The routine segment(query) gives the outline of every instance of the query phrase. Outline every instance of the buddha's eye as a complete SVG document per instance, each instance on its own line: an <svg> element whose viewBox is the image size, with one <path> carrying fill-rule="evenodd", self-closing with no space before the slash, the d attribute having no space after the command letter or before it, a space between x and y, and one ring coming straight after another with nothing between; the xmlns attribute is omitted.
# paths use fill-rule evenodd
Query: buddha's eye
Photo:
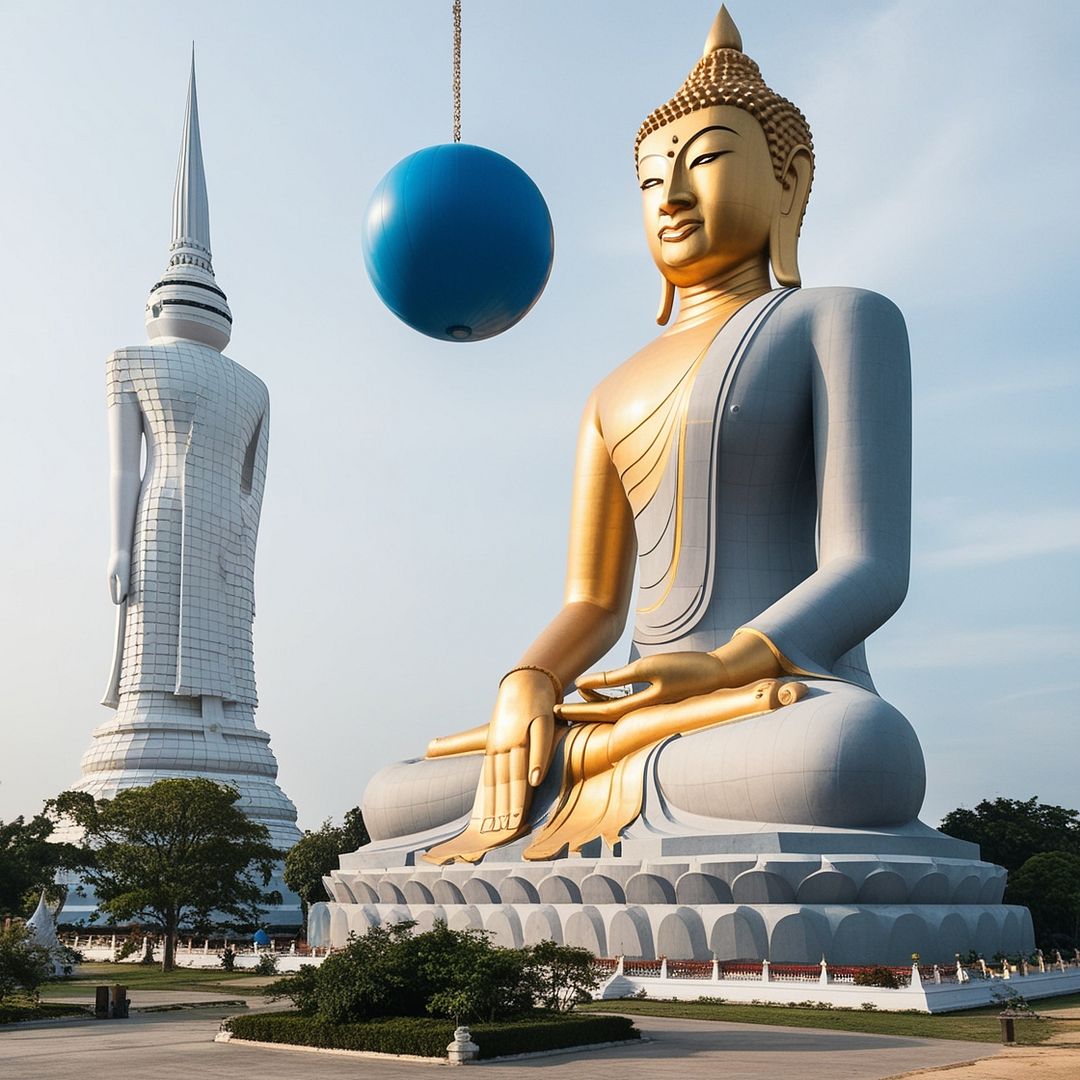
<svg viewBox="0 0 1080 1080"><path fill-rule="evenodd" d="M728 149L703 154L695 158L691 163L690 168L692 168L709 163L730 152Z"/></svg>
<svg viewBox="0 0 1080 1080"><path fill-rule="evenodd" d="M640 185L641 190L645 190L652 187L663 184L663 182L660 178L652 177L643 181Z"/></svg>

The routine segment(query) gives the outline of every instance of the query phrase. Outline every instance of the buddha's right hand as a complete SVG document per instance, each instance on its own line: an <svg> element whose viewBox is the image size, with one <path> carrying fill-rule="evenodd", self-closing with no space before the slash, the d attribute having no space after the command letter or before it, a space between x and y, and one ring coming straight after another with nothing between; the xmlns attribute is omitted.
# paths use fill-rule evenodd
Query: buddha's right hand
<svg viewBox="0 0 1080 1080"><path fill-rule="evenodd" d="M553 755L555 727L554 710L556 696L551 680L542 672L525 669L513 672L502 681L488 730L480 785L482 832L516 832L522 825L533 788L540 784L547 772Z"/></svg>
<svg viewBox="0 0 1080 1080"><path fill-rule="evenodd" d="M130 575L130 553L125 550L118 550L112 553L107 568L107 580L110 596L115 605L121 604L127 597L129 589Z"/></svg>

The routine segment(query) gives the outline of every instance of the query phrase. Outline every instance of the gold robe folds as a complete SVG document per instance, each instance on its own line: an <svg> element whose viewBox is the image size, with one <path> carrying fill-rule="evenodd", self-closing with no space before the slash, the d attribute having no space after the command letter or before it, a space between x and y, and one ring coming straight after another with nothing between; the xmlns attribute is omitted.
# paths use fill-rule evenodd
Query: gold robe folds
<svg viewBox="0 0 1080 1080"><path fill-rule="evenodd" d="M673 735L767 713L802 698L808 689L803 683L769 678L736 689L723 689L678 703L644 708L613 723L595 722L572 725L559 731L563 750L563 774L559 796L547 819L522 855L528 861L556 859L567 849L575 852L597 837L616 845L622 830L641 813L646 761L652 749ZM439 865L457 861L477 862L490 850L519 838L530 830L527 823L511 834L482 817L483 791L478 792L468 827L457 836L428 850L423 859Z"/></svg>

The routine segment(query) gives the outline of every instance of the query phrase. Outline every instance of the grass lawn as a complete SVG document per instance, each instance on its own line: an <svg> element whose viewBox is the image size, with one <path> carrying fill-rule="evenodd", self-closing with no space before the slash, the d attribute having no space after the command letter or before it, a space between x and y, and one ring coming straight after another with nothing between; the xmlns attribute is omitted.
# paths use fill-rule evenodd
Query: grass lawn
<svg viewBox="0 0 1080 1080"><path fill-rule="evenodd" d="M236 972L213 969L178 968L164 974L157 963L153 965L101 962L80 964L72 977L47 985L42 992L43 998L67 996L84 991L91 991L96 985L119 984L131 989L197 991L216 992L235 996L239 991L245 994L257 994L269 980Z"/></svg>
<svg viewBox="0 0 1080 1080"><path fill-rule="evenodd" d="M866 1011L848 1011L761 1005L723 1004L625 999L592 1003L587 1010L737 1023L752 1023L889 1035L991 1042L1000 1041L999 1005L939 1015ZM1080 1040L1080 1023L1073 1021L1022 1019L1015 1024L1019 1044L1036 1045L1059 1033L1075 1033ZM1080 1005L1080 994L1036 1001L1031 1007L1048 1011Z"/></svg>
<svg viewBox="0 0 1080 1080"><path fill-rule="evenodd" d="M88 1016L92 1013L83 1006L43 1002L36 1004L31 1000L20 997L13 997L0 1002L0 1024L46 1019L69 1016Z"/></svg>

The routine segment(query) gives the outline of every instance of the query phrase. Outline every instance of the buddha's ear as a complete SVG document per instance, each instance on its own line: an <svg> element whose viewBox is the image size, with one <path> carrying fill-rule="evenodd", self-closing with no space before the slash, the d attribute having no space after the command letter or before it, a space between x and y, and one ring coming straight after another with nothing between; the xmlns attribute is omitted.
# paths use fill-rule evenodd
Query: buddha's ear
<svg viewBox="0 0 1080 1080"><path fill-rule="evenodd" d="M798 236L811 185L813 166L811 151L805 145L799 145L790 152L784 169L778 206L772 222L770 240L770 258L774 276L779 284L785 286L800 286L801 282L797 258Z"/></svg>

